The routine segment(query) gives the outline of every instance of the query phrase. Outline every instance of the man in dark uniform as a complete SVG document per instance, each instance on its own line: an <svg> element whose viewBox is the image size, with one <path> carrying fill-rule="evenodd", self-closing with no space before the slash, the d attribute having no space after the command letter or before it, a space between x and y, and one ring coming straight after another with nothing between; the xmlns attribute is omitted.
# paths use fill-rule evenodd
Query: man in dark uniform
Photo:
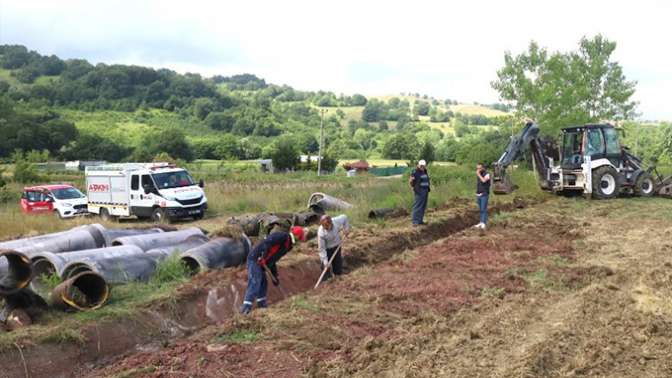
<svg viewBox="0 0 672 378"><path fill-rule="evenodd" d="M419 160L417 167L411 175L409 181L409 183L414 193L414 203L412 209L412 222L414 226L424 225L424 214L427 206L428 198L428 194L430 191L430 179L427 170L425 160Z"/></svg>
<svg viewBox="0 0 672 378"><path fill-rule="evenodd" d="M272 276L273 285L279 285L279 277L276 264L283 256L289 252L298 241L305 241L305 230L300 227L292 227L290 232L273 232L255 247L248 255L247 260L248 282L241 313L248 314L251 310L253 304L256 298L257 307L262 308L267 307L267 270Z"/></svg>

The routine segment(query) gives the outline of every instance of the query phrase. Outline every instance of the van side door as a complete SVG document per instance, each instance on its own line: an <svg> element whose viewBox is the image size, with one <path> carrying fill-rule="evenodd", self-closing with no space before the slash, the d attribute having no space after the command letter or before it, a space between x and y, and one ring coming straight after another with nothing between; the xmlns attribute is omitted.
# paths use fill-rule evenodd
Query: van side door
<svg viewBox="0 0 672 378"><path fill-rule="evenodd" d="M146 194L144 187L147 183L148 179L151 183L151 177L148 175L135 173L131 175L130 182L130 199L131 213L139 217L150 217L152 212L154 203L153 193Z"/></svg>

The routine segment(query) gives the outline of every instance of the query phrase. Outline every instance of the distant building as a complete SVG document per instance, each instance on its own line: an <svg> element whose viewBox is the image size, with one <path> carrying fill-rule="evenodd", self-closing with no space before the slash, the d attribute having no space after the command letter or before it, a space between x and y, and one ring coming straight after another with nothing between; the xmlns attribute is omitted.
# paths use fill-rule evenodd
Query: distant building
<svg viewBox="0 0 672 378"><path fill-rule="evenodd" d="M65 162L65 170L73 170L84 171L87 166L98 166L107 164L107 161L84 161L78 160L76 161L71 161Z"/></svg>
<svg viewBox="0 0 672 378"><path fill-rule="evenodd" d="M310 162L318 162L319 158L319 155L300 155L300 162L303 163L307 163L310 159Z"/></svg>
<svg viewBox="0 0 672 378"><path fill-rule="evenodd" d="M343 164L343 168L347 170L347 171L354 170L358 172L358 173L363 172L367 172L371 167L367 161L365 160L360 160L355 162L349 163L345 163Z"/></svg>
<svg viewBox="0 0 672 378"><path fill-rule="evenodd" d="M273 165L272 159L262 159L258 161L260 165L262 172L268 172L272 173L275 171Z"/></svg>

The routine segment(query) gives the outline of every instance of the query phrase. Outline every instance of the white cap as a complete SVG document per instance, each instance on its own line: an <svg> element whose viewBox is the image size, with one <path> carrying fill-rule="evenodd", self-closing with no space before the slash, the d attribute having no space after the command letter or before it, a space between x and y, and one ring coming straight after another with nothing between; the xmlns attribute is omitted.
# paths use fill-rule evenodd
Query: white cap
<svg viewBox="0 0 672 378"><path fill-rule="evenodd" d="M423 159L424 160L420 160L418 163L419 166L425 166L427 165L425 160Z"/></svg>

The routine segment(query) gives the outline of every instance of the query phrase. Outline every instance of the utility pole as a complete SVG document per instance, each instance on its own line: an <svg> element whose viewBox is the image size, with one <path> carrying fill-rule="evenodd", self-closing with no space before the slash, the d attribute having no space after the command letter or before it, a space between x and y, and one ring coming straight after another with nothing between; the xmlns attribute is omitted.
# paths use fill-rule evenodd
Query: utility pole
<svg viewBox="0 0 672 378"><path fill-rule="evenodd" d="M320 134L318 162L317 175L320 176L321 174L321 163L323 150L324 136L324 115L326 111L327 110L323 108L321 109L320 110L321 119L320 128Z"/></svg>

